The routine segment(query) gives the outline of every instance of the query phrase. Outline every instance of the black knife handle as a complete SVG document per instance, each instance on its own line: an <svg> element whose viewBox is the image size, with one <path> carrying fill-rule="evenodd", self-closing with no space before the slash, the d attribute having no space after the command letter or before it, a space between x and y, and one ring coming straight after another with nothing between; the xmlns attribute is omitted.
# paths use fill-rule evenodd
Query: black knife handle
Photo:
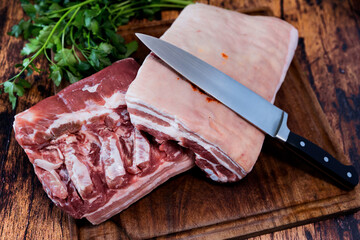
<svg viewBox="0 0 360 240"><path fill-rule="evenodd" d="M320 170L332 178L347 189L351 189L355 187L359 182L359 178L358 174L353 166L348 166L341 163L328 153L324 150L310 141L292 132L291 131L286 142L287 143L297 150L296 152L303 156L311 164L315 165Z"/></svg>

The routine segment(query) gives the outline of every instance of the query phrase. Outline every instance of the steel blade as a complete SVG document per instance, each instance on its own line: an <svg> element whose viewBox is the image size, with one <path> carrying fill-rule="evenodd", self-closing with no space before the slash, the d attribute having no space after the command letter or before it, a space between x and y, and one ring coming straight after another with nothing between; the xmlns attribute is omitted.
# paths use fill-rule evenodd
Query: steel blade
<svg viewBox="0 0 360 240"><path fill-rule="evenodd" d="M278 108L259 95L254 92L224 73L205 62L189 53L167 42L160 39L143 34L136 33L136 35L148 48L171 67L191 82L251 123L266 133L273 137L277 137L286 141L289 131L286 126L287 114L282 110ZM282 133L280 137L278 133Z"/></svg>

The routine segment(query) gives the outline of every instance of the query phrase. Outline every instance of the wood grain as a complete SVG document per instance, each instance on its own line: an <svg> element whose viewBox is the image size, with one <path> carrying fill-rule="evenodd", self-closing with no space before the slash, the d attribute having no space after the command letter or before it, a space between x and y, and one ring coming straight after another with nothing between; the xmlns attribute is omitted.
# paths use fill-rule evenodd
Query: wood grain
<svg viewBox="0 0 360 240"><path fill-rule="evenodd" d="M358 208L360 203L356 197L359 191L349 193L343 191L323 180L323 176L286 150L282 151L272 140L267 139L258 161L253 171L247 178L236 184L228 185L218 185L204 179L200 171L194 170L173 179L152 193L112 219L127 236L134 239L155 237L166 238L182 238L186 237L209 238L219 238L239 236L245 237L310 221L327 215ZM275 103L289 113L292 117L289 121L289 127L325 148L332 154L345 162L349 163L349 159L343 156L342 151L322 110L305 75L300 72L301 67L294 63L290 68L283 86L279 93ZM133 40L133 32L141 32L159 36L171 25L168 20L148 23L144 22L128 26L124 26L120 30L125 39ZM91 229L92 234L97 232L98 226L91 226L83 221L77 223L80 231L84 228ZM141 61L149 51L141 45L136 57ZM265 12L257 10L257 14Z"/></svg>
<svg viewBox="0 0 360 240"><path fill-rule="evenodd" d="M32 167L20 146L15 141L12 130L12 124L15 113L11 108L6 95L2 94L0 98L0 127L1 159L0 172L1 176L0 189L0 239L64 239L69 238L68 216L55 207L48 199L33 171ZM0 8L0 44L1 82L14 75L15 71L14 64L22 61L19 53L23 45L23 40L10 37L6 34L11 28L15 24L23 17L19 1L0 1ZM46 75L33 77L30 81L35 82L27 95L20 99L16 109L16 113L22 111L44 98L53 94L50 83L47 79ZM45 66L43 62L38 62L38 66Z"/></svg>
<svg viewBox="0 0 360 240"><path fill-rule="evenodd" d="M112 219L129 237L134 239L155 237L166 238L182 238L186 237L207 238L225 238L237 236L245 237L291 226L317 219L332 214L350 210L359 207L359 190L351 192L342 191L336 187L324 180L322 175L305 164L291 153L285 150L281 151L274 141L267 139L258 161L252 173L239 183L226 185L216 184L203 178L201 171L195 169L171 180ZM279 93L276 104L288 111L290 116L295 116L296 121L289 121L290 128L297 130L302 129L309 139L317 139L319 144L327 147L328 151L344 161L341 151L333 137L322 113L319 105L314 104L315 97L307 81L303 81L296 65L292 65L284 85ZM95 232L98 226L91 226L83 221L78 223L79 229L88 228ZM308 122L307 126L303 126L303 122Z"/></svg>
<svg viewBox="0 0 360 240"><path fill-rule="evenodd" d="M223 238L240 235L247 236L242 229L250 229L257 234L266 233L257 225L269 220L266 214L271 206L279 208L287 204L296 206L296 217L285 209L282 213L282 219L271 218L269 229L273 231L305 223L303 219L311 217L313 221L333 210L340 211L346 210L336 203L327 201L327 206L322 200L339 196L346 206L348 198L342 199L347 194L322 179L299 160L294 158L292 163L286 162L284 156L278 156L268 162L262 160L273 154L273 149L280 147L267 139L262 154L254 172L238 185L222 186L214 184L206 180L200 171L195 169L172 180L110 221L98 226L91 226L85 221L74 222L59 210L48 200L25 155L14 140L11 128L14 114L7 101L7 95L0 95L0 179L0 239L66 239L70 238L113 239L127 239L135 236L136 232L131 230L138 224L143 224L142 234L147 231L158 234L166 234L186 227L199 228L203 217L211 217L222 220L223 214L233 214L233 219L239 219L255 209L257 213L253 222L225 222L223 227L227 227L227 231L217 235L217 225L213 225L204 232L198 232L199 238L211 235ZM325 119L329 122L341 149L354 165L360 172L360 82L357 77L360 72L359 60L360 32L360 3L355 0L293 0L289 1L277 0L258 0L228 1L209 1L215 5L237 10L262 7L268 7L273 11L275 16L282 17L299 29L300 39L296 56L304 73L308 82L318 98L325 113ZM264 235L255 239L359 239L360 212ZM8 30L24 16L17 1L1 1L0 6L0 61L2 68L0 72L2 82L15 73L13 65L22 60L18 53L24 44L21 40L9 37L5 34ZM44 75L33 78L36 82L28 94L20 99L15 112L20 112L42 99L54 93L54 89ZM299 197L309 199L314 203L310 212L305 210L299 201ZM145 212L155 220L150 222L136 216ZM307 129L303 135L311 138L314 131L321 135L317 129ZM269 170L273 164L285 177L276 177L277 172ZM291 118L290 127L295 127L299 124L296 119ZM269 194L274 189L279 189L281 197ZM295 182L305 175L306 179L298 187ZM180 233L171 237L188 236L191 231ZM248 183L258 181L262 177L256 189ZM209 204L201 200L204 196L208 199L215 199ZM311 192L313 180L319 191ZM187 195L189 190L197 190L191 198ZM239 189L240 197L233 194L234 188ZM166 220L165 226L157 226L160 220ZM196 188L195 182L202 182L201 188ZM196 204L191 209L185 209L189 204ZM226 190L217 197L220 188ZM269 181L272 183L267 187L262 186ZM323 146L327 146L328 142L319 142ZM290 224L282 225L280 221L286 221ZM306 119L313 123L317 119ZM170 13L166 18L170 18L174 13ZM237 202L227 201L234 198ZM320 138L311 139L317 142ZM222 208L223 212L219 212L218 208ZM244 204L244 199L250 202ZM264 166L270 168L260 169ZM39 66L45 63L39 62Z"/></svg>
<svg viewBox="0 0 360 240"><path fill-rule="evenodd" d="M359 172L360 166L360 84L359 77L360 69L359 65L360 27L360 1L285 1L282 7L285 13L283 17L299 29L300 41L297 54L300 58L300 62L318 98L330 124L345 153L349 156L352 162ZM295 239L298 235L308 239L360 239L360 216L359 212L355 214L320 222L267 235L263 239Z"/></svg>

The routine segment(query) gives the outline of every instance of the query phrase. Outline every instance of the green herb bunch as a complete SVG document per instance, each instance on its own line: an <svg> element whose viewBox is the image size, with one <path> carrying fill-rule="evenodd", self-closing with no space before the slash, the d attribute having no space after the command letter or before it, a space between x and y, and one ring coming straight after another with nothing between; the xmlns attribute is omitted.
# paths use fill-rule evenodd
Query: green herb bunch
<svg viewBox="0 0 360 240"><path fill-rule="evenodd" d="M31 84L24 78L36 72L46 71L37 68L33 61L43 54L49 62L50 77L57 87L63 79L67 79L71 84L106 67L116 60L126 58L136 51L138 46L136 41L125 43L123 38L116 33L118 26L126 24L133 18L140 18L153 19L158 12L165 8L182 8L193 2L186 0L135 0L131 1L109 0L88 0L84 1L56 0L37 0L30 2L26 0L21 0L21 6L30 19L21 21L7 34L17 37L21 36L28 41L21 51L21 55L25 56L22 63L15 66L21 69L18 74L2 83L4 91L9 94L9 99L12 104L12 108L15 108L17 96L22 96L26 88L30 88Z"/></svg>

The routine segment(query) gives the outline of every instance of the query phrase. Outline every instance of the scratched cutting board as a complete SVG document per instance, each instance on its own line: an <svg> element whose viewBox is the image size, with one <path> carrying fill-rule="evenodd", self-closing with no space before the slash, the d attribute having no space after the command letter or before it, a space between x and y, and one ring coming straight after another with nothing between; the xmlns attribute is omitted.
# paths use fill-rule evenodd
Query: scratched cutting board
<svg viewBox="0 0 360 240"><path fill-rule="evenodd" d="M219 184L208 180L202 172L196 168L173 178L127 209L101 225L93 226L85 220L70 220L72 239L114 239L173 238L182 238L191 236L197 238L213 238L248 237L313 221L331 215L360 208L360 192L359 187L349 192L341 190L316 170L310 167L302 160L273 139L267 137L258 160L252 172L238 183L228 184ZM284 83L277 96L275 104L289 113L288 126L295 132L315 142L344 163L350 163L349 159L345 156L339 145L339 141L335 138L307 79L302 73L295 56ZM134 32L140 32L159 37L171 25L172 19L152 22L140 22L127 26L122 27L119 31L127 41L135 39ZM140 63L149 52L144 46L140 45L135 59ZM268 11L258 9L246 13L260 15L272 15ZM172 11L169 16L174 16Z"/></svg>

